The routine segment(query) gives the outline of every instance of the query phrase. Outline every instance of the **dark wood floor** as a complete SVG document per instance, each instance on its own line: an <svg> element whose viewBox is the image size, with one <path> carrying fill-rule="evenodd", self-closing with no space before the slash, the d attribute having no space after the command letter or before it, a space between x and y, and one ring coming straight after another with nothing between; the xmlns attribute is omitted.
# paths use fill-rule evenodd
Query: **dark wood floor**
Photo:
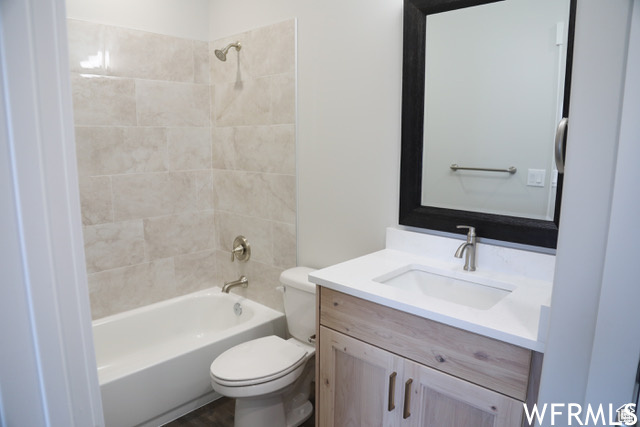
<svg viewBox="0 0 640 427"><path fill-rule="evenodd" d="M192 412L184 416L165 425L165 427L233 427L234 420L235 400L229 398L223 397ZM302 427L315 427L314 416L313 414L308 420L300 426Z"/></svg>

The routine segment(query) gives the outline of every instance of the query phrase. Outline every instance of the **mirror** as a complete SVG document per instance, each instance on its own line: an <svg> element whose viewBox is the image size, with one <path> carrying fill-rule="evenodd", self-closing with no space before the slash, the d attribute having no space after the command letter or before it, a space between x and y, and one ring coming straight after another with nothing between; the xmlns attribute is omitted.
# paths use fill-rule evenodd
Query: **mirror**
<svg viewBox="0 0 640 427"><path fill-rule="evenodd" d="M568 114L568 109L575 0L405 0L404 35L400 224L443 231L460 233L456 224L474 225L481 237L550 248L556 247L563 174L557 174L553 158L557 123Z"/></svg>

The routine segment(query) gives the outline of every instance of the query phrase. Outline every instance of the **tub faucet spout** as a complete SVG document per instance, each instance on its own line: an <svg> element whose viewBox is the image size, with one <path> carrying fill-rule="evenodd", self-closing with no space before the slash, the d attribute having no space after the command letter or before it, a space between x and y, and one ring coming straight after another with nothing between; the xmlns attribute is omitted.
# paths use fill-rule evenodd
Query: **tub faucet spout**
<svg viewBox="0 0 640 427"><path fill-rule="evenodd" d="M229 293L230 289L237 286L242 286L243 288L247 288L248 286L248 279L243 274L238 280L227 282L225 282L223 287L222 290L223 293Z"/></svg>

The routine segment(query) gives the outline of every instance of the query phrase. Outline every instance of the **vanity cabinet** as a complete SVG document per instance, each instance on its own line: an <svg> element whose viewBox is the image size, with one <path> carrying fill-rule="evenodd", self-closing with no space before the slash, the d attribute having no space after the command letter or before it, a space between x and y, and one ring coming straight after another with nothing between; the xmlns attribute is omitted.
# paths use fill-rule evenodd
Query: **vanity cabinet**
<svg viewBox="0 0 640 427"><path fill-rule="evenodd" d="M356 426L393 426L398 415L396 397L400 396L401 378L397 377L399 371L402 376L402 359L391 353L321 326L320 331L320 341L323 345L320 349L320 370L322 377L319 399L320 426L337 426L341 425Z"/></svg>
<svg viewBox="0 0 640 427"><path fill-rule="evenodd" d="M318 339L316 395L317 401L317 425L322 427L337 426L433 426L450 425L458 427L517 427L523 423L523 402L535 402L537 392L541 354L519 347L396 310L326 288L318 287Z"/></svg>
<svg viewBox="0 0 640 427"><path fill-rule="evenodd" d="M320 330L321 344L320 355L322 379L319 397L320 426L439 426L443 424L459 427L514 427L520 424L522 417L522 403L514 399L427 367L371 345L321 326Z"/></svg>

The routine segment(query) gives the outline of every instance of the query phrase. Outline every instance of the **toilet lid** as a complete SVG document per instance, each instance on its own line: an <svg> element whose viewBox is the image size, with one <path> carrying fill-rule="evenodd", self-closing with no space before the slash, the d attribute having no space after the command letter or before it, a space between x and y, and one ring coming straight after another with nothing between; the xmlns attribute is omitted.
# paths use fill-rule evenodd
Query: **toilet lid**
<svg viewBox="0 0 640 427"><path fill-rule="evenodd" d="M210 371L213 376L224 381L241 382L257 380L275 376L280 373L284 375L300 364L304 359L307 353L304 349L277 336L273 335L242 343L224 352L213 361Z"/></svg>

